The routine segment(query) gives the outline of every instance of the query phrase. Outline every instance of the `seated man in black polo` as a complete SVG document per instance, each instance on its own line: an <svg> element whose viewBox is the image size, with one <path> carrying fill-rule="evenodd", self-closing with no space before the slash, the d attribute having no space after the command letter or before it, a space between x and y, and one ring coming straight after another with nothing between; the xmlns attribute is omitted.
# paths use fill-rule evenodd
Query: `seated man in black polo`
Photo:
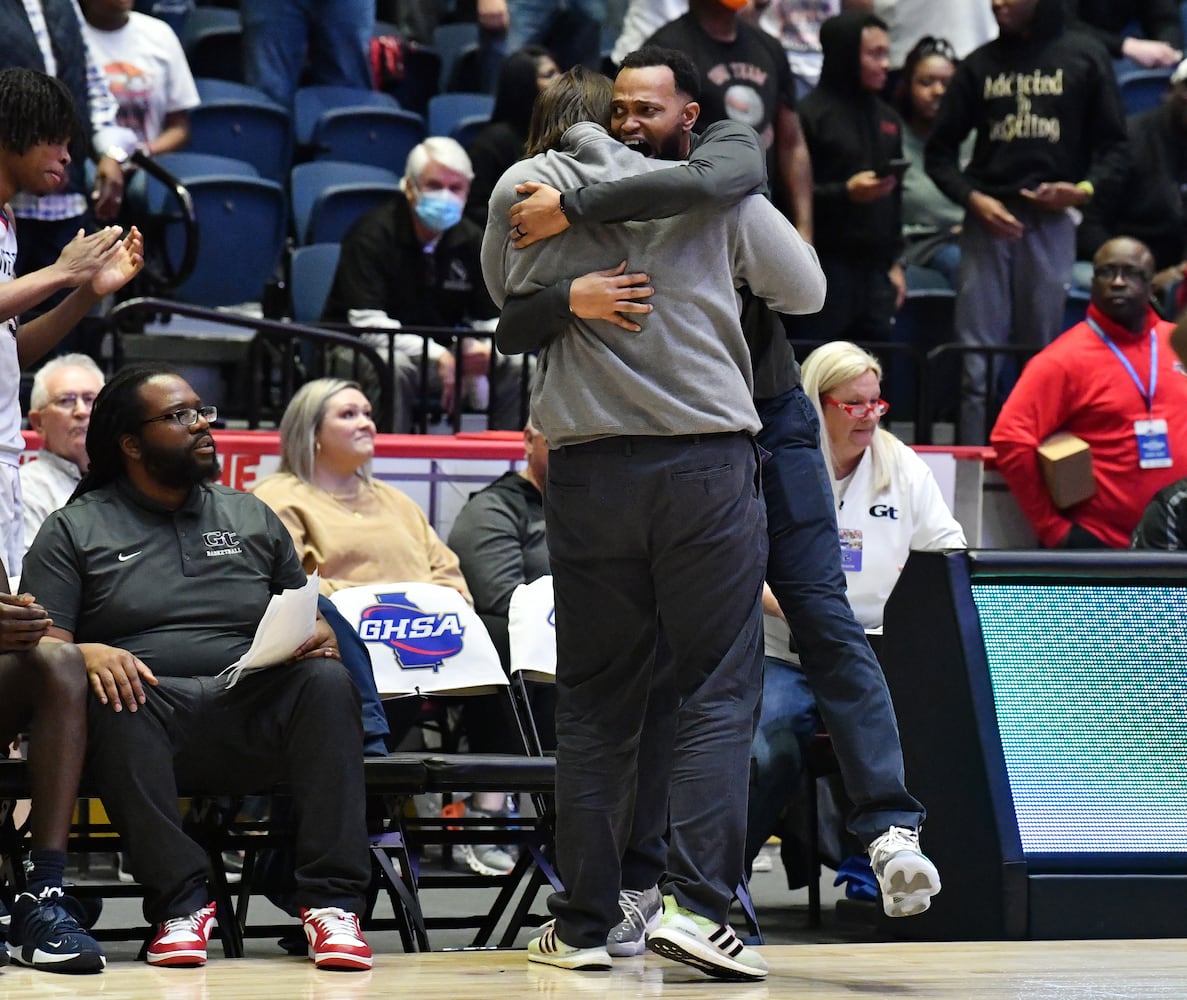
<svg viewBox="0 0 1187 1000"><path fill-rule="evenodd" d="M203 965L216 907L209 900L206 853L183 831L178 805L179 784L227 794L258 792L282 781L291 789L296 823L295 882L311 956L319 968L367 969L373 960L356 920L369 878L364 808L361 717L357 690L340 663L332 631L319 617L313 634L281 665L247 674L231 689L216 675L246 652L272 594L304 585L306 579L286 528L255 496L210 483L220 471L209 423L216 415L181 377L163 368L137 367L119 372L95 400L87 440L90 468L69 504L50 515L28 554L24 580L54 621L42 643L79 642L90 684L88 772L129 852L132 870L144 888L144 916L156 926L147 961L160 966Z"/></svg>

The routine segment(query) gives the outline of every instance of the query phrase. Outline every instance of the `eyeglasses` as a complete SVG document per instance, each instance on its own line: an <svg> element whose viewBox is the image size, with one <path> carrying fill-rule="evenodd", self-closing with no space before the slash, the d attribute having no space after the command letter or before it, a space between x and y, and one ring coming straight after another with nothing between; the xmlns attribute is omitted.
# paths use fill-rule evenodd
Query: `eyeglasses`
<svg viewBox="0 0 1187 1000"><path fill-rule="evenodd" d="M1130 284L1148 283L1153 277L1145 270L1136 266L1107 264L1094 267L1093 274L1096 279L1103 281L1110 282L1120 278Z"/></svg>
<svg viewBox="0 0 1187 1000"><path fill-rule="evenodd" d="M824 396L823 401L842 410L850 417L856 420L860 420L872 415L879 418L888 412L890 405L887 401L880 399L873 403L869 404L860 403L852 404L843 403L829 396Z"/></svg>
<svg viewBox="0 0 1187 1000"><path fill-rule="evenodd" d="M184 427L194 426L200 417L210 423L217 419L217 406L204 406L199 408L185 408L144 420L142 424L172 420Z"/></svg>
<svg viewBox="0 0 1187 1000"><path fill-rule="evenodd" d="M80 401L87 410L92 409L97 393L69 393L53 398L48 404L60 410L70 412L74 410Z"/></svg>

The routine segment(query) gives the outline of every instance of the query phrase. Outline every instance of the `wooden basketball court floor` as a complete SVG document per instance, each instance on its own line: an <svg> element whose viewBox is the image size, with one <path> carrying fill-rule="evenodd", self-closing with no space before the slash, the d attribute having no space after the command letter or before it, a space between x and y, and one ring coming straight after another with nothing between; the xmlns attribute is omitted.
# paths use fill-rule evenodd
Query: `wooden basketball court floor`
<svg viewBox="0 0 1187 1000"><path fill-rule="evenodd" d="M737 998L743 1000L853 1000L857 997L925 998L935 1000L1095 1000L1182 998L1187 996L1187 949L1182 941L1113 941L1105 942L1016 942L782 945L762 949L772 969L765 982L721 983L653 955L619 961L609 973L575 973L529 964L522 950L421 954L379 953L372 971L361 973L318 972L306 958L212 959L204 969L154 969L124 957L111 962L104 974L82 977L61 976L10 966L0 970L0 1000L101 996L113 1000L259 1000L266 998L326 998L330 1000L521 1000L525 998Z"/></svg>
<svg viewBox="0 0 1187 1000"><path fill-rule="evenodd" d="M777 852L770 872L755 873L750 886L768 944L760 949L772 969L767 980L749 983L720 982L654 955L617 960L609 973L576 973L528 963L524 948L533 931L525 929L516 937L517 950L464 950L473 932L459 929L432 933L433 953L404 955L394 930L367 935L375 953L375 966L369 973L321 973L305 958L283 956L273 939L253 937L246 942L248 959L226 960L213 940L208 965L201 969L156 969L136 961L139 941L105 941L109 965L103 974L81 977L56 975L10 965L0 969L0 1000L72 1000L94 996L110 1000L405 1000L520 1000L524 998L665 998L705 1000L855 1000L862 997L939 1000L1187 1000L1187 941L1141 941L874 943L874 934L838 918L833 906L842 896L826 871L820 885L826 912L823 927L811 928L807 922L806 889L789 892ZM441 915L481 912L494 890L436 891L426 903L426 910ZM108 898L98 927L139 927L141 919L138 898ZM253 897L251 924L274 926L290 920L261 897ZM100 871L72 876L81 883L111 879L100 863Z"/></svg>

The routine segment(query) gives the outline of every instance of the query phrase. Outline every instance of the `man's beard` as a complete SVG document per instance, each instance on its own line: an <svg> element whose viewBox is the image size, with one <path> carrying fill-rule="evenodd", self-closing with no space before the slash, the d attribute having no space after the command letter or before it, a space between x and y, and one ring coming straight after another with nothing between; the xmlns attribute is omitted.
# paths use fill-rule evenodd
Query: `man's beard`
<svg viewBox="0 0 1187 1000"><path fill-rule="evenodd" d="M141 441L142 459L145 471L165 488L185 489L218 478L220 467L216 453L207 460L196 456L192 447L183 451L160 448Z"/></svg>

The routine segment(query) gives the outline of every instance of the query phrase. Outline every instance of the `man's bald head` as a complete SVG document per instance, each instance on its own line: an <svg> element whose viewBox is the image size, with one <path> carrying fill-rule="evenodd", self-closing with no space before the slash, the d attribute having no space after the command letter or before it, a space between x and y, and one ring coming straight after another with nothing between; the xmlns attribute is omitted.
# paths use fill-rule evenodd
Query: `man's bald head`
<svg viewBox="0 0 1187 1000"><path fill-rule="evenodd" d="M1143 242L1129 237L1118 237L1104 243L1093 257L1093 278L1091 286L1091 302L1098 310L1115 323L1136 333L1145 332L1151 288L1155 265L1152 253Z"/></svg>

